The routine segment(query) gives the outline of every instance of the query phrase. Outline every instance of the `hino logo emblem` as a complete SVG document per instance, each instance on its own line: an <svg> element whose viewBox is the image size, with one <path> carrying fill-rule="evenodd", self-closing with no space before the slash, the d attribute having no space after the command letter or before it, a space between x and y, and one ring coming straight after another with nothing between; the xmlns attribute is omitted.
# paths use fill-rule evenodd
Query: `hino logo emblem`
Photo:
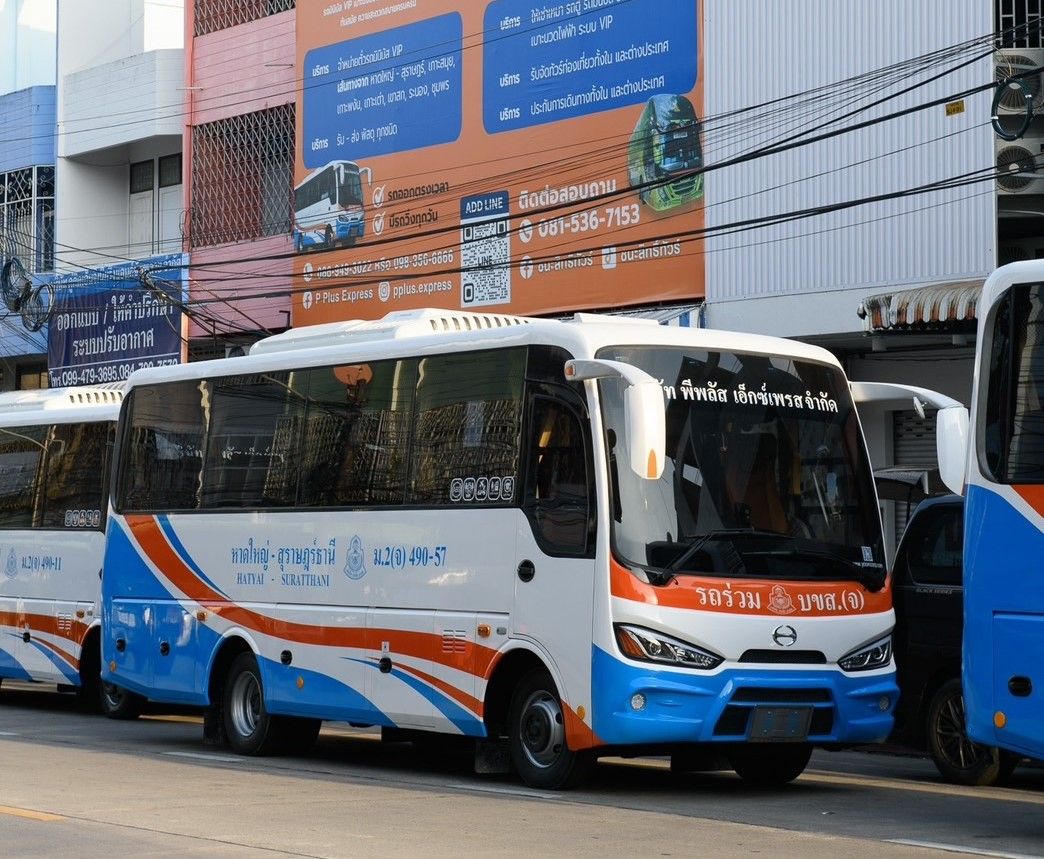
<svg viewBox="0 0 1044 859"><path fill-rule="evenodd" d="M782 647L789 647L795 644L797 640L797 635L795 629L789 625L783 625L776 628L772 634L772 638L776 644Z"/></svg>

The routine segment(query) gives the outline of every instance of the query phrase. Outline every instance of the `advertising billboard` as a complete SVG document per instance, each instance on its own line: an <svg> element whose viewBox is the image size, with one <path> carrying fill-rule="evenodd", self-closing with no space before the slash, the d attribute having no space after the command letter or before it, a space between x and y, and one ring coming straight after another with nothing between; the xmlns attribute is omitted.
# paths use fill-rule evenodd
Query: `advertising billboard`
<svg viewBox="0 0 1044 859"><path fill-rule="evenodd" d="M496 0L297 0L297 61L302 81L298 99L293 238L295 250L294 326L352 318L375 318L392 311L427 306L535 315L703 297L703 259L683 237L703 227L702 91L698 0Z"/></svg>
<svg viewBox="0 0 1044 859"><path fill-rule="evenodd" d="M48 370L50 387L90 385L125 380L135 369L181 363L183 338L181 309L185 296L186 254L171 254L117 265L56 276L52 281L54 306L48 327ZM148 286L142 281L143 274L147 275Z"/></svg>

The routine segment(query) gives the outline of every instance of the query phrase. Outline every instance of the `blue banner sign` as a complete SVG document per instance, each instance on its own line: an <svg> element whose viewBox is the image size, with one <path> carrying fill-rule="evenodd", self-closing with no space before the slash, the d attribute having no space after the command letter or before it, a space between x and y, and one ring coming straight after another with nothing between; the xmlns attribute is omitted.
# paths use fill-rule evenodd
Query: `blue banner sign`
<svg viewBox="0 0 1044 859"><path fill-rule="evenodd" d="M98 269L56 276L52 282L54 293L54 310L48 326L48 354L49 384L54 387L98 384L125 380L135 369L181 363L182 305L184 300L187 257L182 254L171 254Z"/></svg>
<svg viewBox="0 0 1044 859"><path fill-rule="evenodd" d="M606 0L494 0L485 9L483 57L483 117L486 133L493 134L643 103L657 93L687 93L697 82L697 5L691 0L657 0L656 4Z"/></svg>
<svg viewBox="0 0 1044 859"><path fill-rule="evenodd" d="M303 159L307 168L316 168L338 159L357 160L455 141L460 136L462 117L462 23L460 15L453 13L312 50L306 55L303 73L304 120Z"/></svg>

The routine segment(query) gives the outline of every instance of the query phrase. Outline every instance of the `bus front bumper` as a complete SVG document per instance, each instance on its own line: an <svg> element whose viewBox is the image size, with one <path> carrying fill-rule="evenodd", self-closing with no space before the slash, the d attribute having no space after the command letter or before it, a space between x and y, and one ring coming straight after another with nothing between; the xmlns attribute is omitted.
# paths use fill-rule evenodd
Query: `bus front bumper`
<svg viewBox="0 0 1044 859"><path fill-rule="evenodd" d="M637 666L595 649L593 685L594 732L603 744L625 745L722 742L781 739L764 733L771 724L797 732L785 738L819 745L876 743L884 740L892 730L898 690L894 671L847 674L838 669L814 670L793 668L729 668L714 674L660 670L655 666Z"/></svg>

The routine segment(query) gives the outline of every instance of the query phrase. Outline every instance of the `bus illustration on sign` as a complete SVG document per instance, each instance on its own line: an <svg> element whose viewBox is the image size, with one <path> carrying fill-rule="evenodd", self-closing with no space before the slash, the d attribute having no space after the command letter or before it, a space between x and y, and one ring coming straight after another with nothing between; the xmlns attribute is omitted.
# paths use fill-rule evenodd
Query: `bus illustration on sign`
<svg viewBox="0 0 1044 859"><path fill-rule="evenodd" d="M703 196L703 175L691 173L701 168L703 163L699 121L692 104L684 95L660 94L649 99L639 117L628 146L628 166L631 185L639 189L639 199L656 212L665 212L699 199Z"/></svg>
<svg viewBox="0 0 1044 859"><path fill-rule="evenodd" d="M296 252L301 253L308 249L327 250L341 244L350 246L365 235L365 213L362 181L365 176L367 186L371 183L372 174L369 168L361 168L353 161L334 161L314 171L295 188L295 205L293 237Z"/></svg>

